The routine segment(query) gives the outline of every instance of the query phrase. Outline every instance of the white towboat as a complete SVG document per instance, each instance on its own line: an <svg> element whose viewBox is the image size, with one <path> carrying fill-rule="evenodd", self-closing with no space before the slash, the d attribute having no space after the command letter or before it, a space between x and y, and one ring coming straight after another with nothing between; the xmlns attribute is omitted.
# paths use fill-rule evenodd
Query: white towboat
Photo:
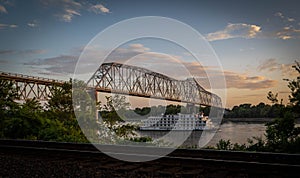
<svg viewBox="0 0 300 178"><path fill-rule="evenodd" d="M208 121L208 117L204 116L202 112L202 114L180 114L180 113L176 115L153 116L151 116L146 119L147 120L143 120L141 126L140 125L140 130L157 130L161 131L178 130L186 131L189 130L204 130L208 129L206 126Z"/></svg>

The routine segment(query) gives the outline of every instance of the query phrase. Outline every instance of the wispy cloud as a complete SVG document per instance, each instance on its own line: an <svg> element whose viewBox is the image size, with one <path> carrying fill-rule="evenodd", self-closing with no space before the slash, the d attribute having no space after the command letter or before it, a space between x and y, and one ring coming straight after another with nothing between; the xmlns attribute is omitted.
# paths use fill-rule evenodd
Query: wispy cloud
<svg viewBox="0 0 300 178"><path fill-rule="evenodd" d="M294 63L284 64L278 63L276 59L273 58L262 61L261 63L257 68L257 70L261 72L263 71L272 72L277 71L281 71L283 76L288 77L293 77L298 75L297 71L293 70L292 66L296 64Z"/></svg>
<svg viewBox="0 0 300 178"><path fill-rule="evenodd" d="M6 54L10 54L14 53L14 50L0 50L0 55Z"/></svg>
<svg viewBox="0 0 300 178"><path fill-rule="evenodd" d="M284 19L285 18L283 14L284 13L278 12L273 15L282 19Z"/></svg>
<svg viewBox="0 0 300 178"><path fill-rule="evenodd" d="M0 13L8 13L6 9L3 5L0 5Z"/></svg>
<svg viewBox="0 0 300 178"><path fill-rule="evenodd" d="M210 82L218 81L222 81L222 78L225 78L226 86L227 89L232 88L242 89L257 90L273 87L277 85L277 81L265 78L264 76L250 76L246 74L243 74L232 71L220 71L217 67L211 66L202 66L197 62L186 62L184 64L189 71L199 82L204 88L211 88ZM222 83L216 83L215 82L214 87L220 88L224 87ZM207 73L212 74L212 76L210 76L211 81L208 80Z"/></svg>
<svg viewBox="0 0 300 178"><path fill-rule="evenodd" d="M0 29L14 28L15 28L19 27L15 24L0 24Z"/></svg>
<svg viewBox="0 0 300 178"><path fill-rule="evenodd" d="M262 71L266 70L269 71L273 71L278 70L278 68L279 64L277 63L276 59L272 58L270 59L265 60L257 67L258 71Z"/></svg>
<svg viewBox="0 0 300 178"><path fill-rule="evenodd" d="M81 16L81 11L88 11L93 12L97 14L101 14L110 13L110 11L108 8L101 4L91 4L90 2L86 1L65 0L64 0L43 0L42 3L43 4L48 7L54 8L58 11L55 14L55 16L59 18L61 21L70 22L72 21L75 16Z"/></svg>
<svg viewBox="0 0 300 178"><path fill-rule="evenodd" d="M274 16L280 18L276 20L279 21L279 29L278 29L273 32L270 33L272 38L273 37L284 40L293 39L299 39L300 37L300 29L294 26L297 24L297 23L295 18L286 16L283 13L279 12L278 12L274 14ZM278 28L278 25L273 28Z"/></svg>
<svg viewBox="0 0 300 178"><path fill-rule="evenodd" d="M97 5L92 5L90 8L90 10L97 14L102 13L110 13L110 10L101 4L95 4Z"/></svg>
<svg viewBox="0 0 300 178"><path fill-rule="evenodd" d="M233 72L231 72L227 71L226 73L225 71L225 76L226 80L227 88L234 88L243 89L256 90L270 88L274 87L277 85L277 81L275 80L267 79L263 76L248 76L244 74L240 74Z"/></svg>
<svg viewBox="0 0 300 178"><path fill-rule="evenodd" d="M78 13L80 12L75 10L69 9L65 9L63 14L56 15L61 19L61 20L67 22L71 22L73 17L75 16L73 15L77 15L79 16L82 14Z"/></svg>
<svg viewBox="0 0 300 178"><path fill-rule="evenodd" d="M43 54L47 52L47 50L41 49L29 49L27 50L0 50L0 55L10 55L14 54L21 55L30 55Z"/></svg>
<svg viewBox="0 0 300 178"><path fill-rule="evenodd" d="M166 75L170 72L174 71L170 69L170 61L178 60L178 56L174 56L157 53L151 52L150 48L146 47L141 44L135 43L131 44L119 48L110 53L107 57L104 62L115 62L129 64L133 64L137 66L142 67L160 66L159 70L160 69L165 69ZM67 73L71 74L73 73L81 52L82 52L83 48L79 48L72 50L72 54L43 59L38 59L24 64L29 65L38 68L42 68L46 70L46 72L53 73L60 73L64 74ZM92 72L88 70L89 66L99 63L99 56L103 56L108 52L104 50L99 50L98 48L88 47L90 48L85 48L85 52L89 62L83 63L86 67L87 71L79 71L82 73L87 73Z"/></svg>
<svg viewBox="0 0 300 178"><path fill-rule="evenodd" d="M275 17L279 17L281 19L285 21L292 22L296 21L295 20L294 18L286 16L281 12L278 12L274 14Z"/></svg>
<svg viewBox="0 0 300 178"><path fill-rule="evenodd" d="M236 24L228 24L225 28L225 29L215 32L207 34L206 37L208 41L222 40L226 39L235 38L247 38L247 39L256 37L258 33L262 32L261 31L261 27L257 25L248 24L242 23L238 23Z"/></svg>
<svg viewBox="0 0 300 178"><path fill-rule="evenodd" d="M35 60L30 62L24 63L26 65L32 66L33 68L37 68L36 67L45 69L48 73L55 74L71 74L74 72L75 66L77 62L78 58L78 56L65 55L61 55L61 56L54 57L42 59ZM45 72L42 73L45 74Z"/></svg>
<svg viewBox="0 0 300 178"><path fill-rule="evenodd" d="M71 22L73 18L75 15L80 16L80 9L82 8L82 4L73 0L43 0L42 3L44 6L52 8L57 11L54 15L54 16L58 17L59 20L67 22Z"/></svg>
<svg viewBox="0 0 300 178"><path fill-rule="evenodd" d="M300 38L300 29L297 29L292 26L287 26L289 27L284 27L276 33L277 38L283 39L284 40L291 39L295 39Z"/></svg>
<svg viewBox="0 0 300 178"><path fill-rule="evenodd" d="M30 27L34 28L39 26L39 24L37 20L33 20L29 22L26 24Z"/></svg>
<svg viewBox="0 0 300 178"><path fill-rule="evenodd" d="M300 39L300 33L299 22L295 18L286 16L280 12L276 12L272 17L265 26L251 24L241 23L228 24L224 29L214 32L206 34L206 39L209 41L224 40L234 38L243 38L247 39L256 38L267 38L287 40L292 39Z"/></svg>

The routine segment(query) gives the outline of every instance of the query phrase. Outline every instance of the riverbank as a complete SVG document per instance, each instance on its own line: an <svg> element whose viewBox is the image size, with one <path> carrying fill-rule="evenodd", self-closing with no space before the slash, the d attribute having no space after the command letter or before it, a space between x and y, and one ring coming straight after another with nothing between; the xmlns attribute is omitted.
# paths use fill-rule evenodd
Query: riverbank
<svg viewBox="0 0 300 178"><path fill-rule="evenodd" d="M250 123L263 123L261 124L266 123L271 121L275 118L223 118L222 123L234 122L235 123L241 122ZM300 118L298 118L297 120L296 118L296 123L299 124L300 124Z"/></svg>

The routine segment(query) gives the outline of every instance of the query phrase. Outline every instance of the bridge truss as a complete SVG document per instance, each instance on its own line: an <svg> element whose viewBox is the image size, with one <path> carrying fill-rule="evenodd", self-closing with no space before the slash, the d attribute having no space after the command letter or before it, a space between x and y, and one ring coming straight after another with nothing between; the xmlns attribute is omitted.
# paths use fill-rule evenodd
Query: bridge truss
<svg viewBox="0 0 300 178"><path fill-rule="evenodd" d="M167 76L143 68L117 63L105 63L101 65L88 82L88 90L93 89L97 92L105 92L130 95L134 96L152 98L178 102L189 103L206 106L222 107L222 102L220 97L212 93L205 90L195 79L177 80ZM0 72L0 78L3 79L12 81L18 90L20 96L20 100L25 100L29 98L35 98L41 101L47 101L51 95L51 88L54 86L60 86L65 82L63 81L18 74Z"/></svg>
<svg viewBox="0 0 300 178"><path fill-rule="evenodd" d="M5 80L9 80L12 81L16 88L20 97L19 100L25 100L31 98L35 98L40 101L47 101L51 95L52 90L51 89L54 85L58 86L63 85L64 81L48 79L47 78L37 77L19 74L0 72L0 78Z"/></svg>
<svg viewBox="0 0 300 178"><path fill-rule="evenodd" d="M177 80L161 74L143 68L117 63L103 63L98 69L90 79L87 84L98 92L104 92L124 94L135 96L153 98L179 102L196 104L205 106L209 106L222 107L222 102L220 97L212 93L207 91L193 78L185 80Z"/></svg>

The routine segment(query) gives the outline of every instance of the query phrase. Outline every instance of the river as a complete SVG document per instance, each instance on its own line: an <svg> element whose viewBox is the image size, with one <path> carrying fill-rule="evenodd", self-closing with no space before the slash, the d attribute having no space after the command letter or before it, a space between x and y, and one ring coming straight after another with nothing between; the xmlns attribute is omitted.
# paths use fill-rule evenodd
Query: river
<svg viewBox="0 0 300 178"><path fill-rule="evenodd" d="M216 145L221 139L226 140L230 140L232 144L233 143L237 143L242 144L247 143L247 139L249 138L256 137L260 137L265 138L264 135L266 127L264 124L252 123L245 123L241 122L237 123L231 122L226 122L228 123L223 123L213 137L206 146L216 146ZM175 134L176 138L189 133L188 137L184 143L185 146L189 146L191 147L197 145L198 145L199 140L201 137L202 132L200 131L193 131L192 133L188 132L181 131L177 131ZM149 136L154 139L158 139L161 138L169 132L166 131L140 131L140 134L144 136Z"/></svg>

